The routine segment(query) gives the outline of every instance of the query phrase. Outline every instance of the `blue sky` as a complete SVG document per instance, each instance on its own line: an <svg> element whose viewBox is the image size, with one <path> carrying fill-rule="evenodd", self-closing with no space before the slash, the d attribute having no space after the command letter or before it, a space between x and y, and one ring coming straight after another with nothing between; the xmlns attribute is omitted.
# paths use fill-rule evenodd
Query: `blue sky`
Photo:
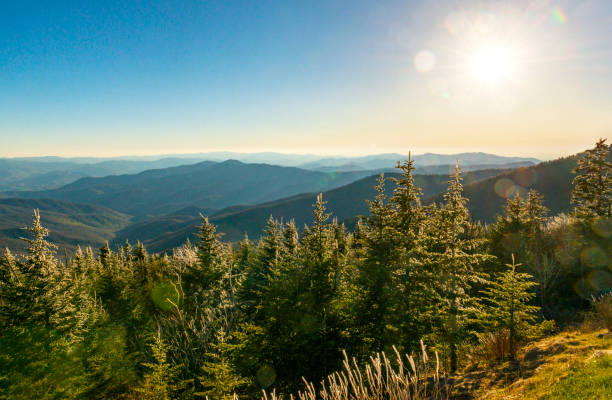
<svg viewBox="0 0 612 400"><path fill-rule="evenodd" d="M580 150L612 131L612 3L605 0L572 2L536 1L202 1L31 1L5 2L0 5L0 156L55 155L76 156L181 153L221 150L337 154L417 151L450 152L472 150L550 158ZM466 67L480 47L512 45L512 78L486 85ZM470 29L456 30L467 23Z"/></svg>

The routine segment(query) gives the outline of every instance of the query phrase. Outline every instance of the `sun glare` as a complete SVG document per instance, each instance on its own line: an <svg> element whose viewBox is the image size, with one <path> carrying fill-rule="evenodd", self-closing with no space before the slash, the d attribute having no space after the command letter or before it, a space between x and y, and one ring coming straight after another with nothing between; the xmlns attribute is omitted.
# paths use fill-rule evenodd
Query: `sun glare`
<svg viewBox="0 0 612 400"><path fill-rule="evenodd" d="M474 79L482 83L489 85L494 85L511 78L513 71L513 58L512 53L509 48L499 45L487 45L476 50L469 58L469 66L470 72Z"/></svg>

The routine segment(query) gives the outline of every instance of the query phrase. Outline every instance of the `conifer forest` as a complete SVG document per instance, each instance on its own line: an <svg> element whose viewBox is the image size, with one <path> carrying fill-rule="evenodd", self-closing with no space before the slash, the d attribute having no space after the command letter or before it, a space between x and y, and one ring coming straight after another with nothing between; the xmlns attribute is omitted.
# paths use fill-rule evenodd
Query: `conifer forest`
<svg viewBox="0 0 612 400"><path fill-rule="evenodd" d="M542 194L534 189L512 193L494 220L486 223L472 217L459 162L444 183L444 192L429 202L415 181L413 158L398 163L394 173L381 174L361 216L346 225L328 210L326 195L316 195L306 226L270 215L260 236L227 241L203 211L196 238L167 251L153 252L137 241L59 251L45 226L46 212L34 208L29 226L19 233L23 246L3 248L0 258L0 399L335 399L436 399L459 398L461 378L471 366L519 362L527 345L588 322L612 330L612 169L610 145L603 138L581 155L566 184L571 186L571 210L554 214L545 205L548 196L556 196L555 189ZM612 389L611 378L600 385Z"/></svg>

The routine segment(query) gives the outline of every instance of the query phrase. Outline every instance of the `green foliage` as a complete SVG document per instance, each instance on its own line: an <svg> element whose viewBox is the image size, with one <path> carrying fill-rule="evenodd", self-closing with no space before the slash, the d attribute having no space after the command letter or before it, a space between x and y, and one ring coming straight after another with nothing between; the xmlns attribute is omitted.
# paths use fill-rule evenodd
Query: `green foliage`
<svg viewBox="0 0 612 400"><path fill-rule="evenodd" d="M164 343L159 335L155 337L151 347L154 362L142 363L148 370L143 379L142 385L134 390L139 394L138 398L145 400L168 400L176 397L172 396L184 386L185 382L177 383L177 377L180 369L180 365L173 366L168 363L167 356L168 346Z"/></svg>
<svg viewBox="0 0 612 400"><path fill-rule="evenodd" d="M605 143L607 139L600 139L596 144L594 148L586 151L584 156L578 160L578 166L574 171L577 175L573 181L574 189L572 193L572 201L576 206L574 212L576 216L580 218L589 219L595 216L606 217L612 217L612 163L608 160L610 156L610 146Z"/></svg>
<svg viewBox="0 0 612 400"><path fill-rule="evenodd" d="M251 381L242 377L236 373L235 368L229 358L233 352L235 352L237 346L222 342L215 346L217 352L208 354L211 360L203 364L202 370L206 374L199 378L201 384L206 390L195 394L211 399L228 400L232 400L239 391Z"/></svg>
<svg viewBox="0 0 612 400"><path fill-rule="evenodd" d="M611 290L612 224L604 209L609 184L605 168L583 167L589 163L600 166L604 151L595 151L581 160L576 198L579 202L575 216L559 215L548 218L550 204L535 190L508 199L504 214L491 227L473 222L459 169L455 170L439 203L422 206L421 195L442 190L444 177L413 176L414 164L410 159L398 166L400 173L378 178L375 188L361 189L373 179L322 196L298 195L291 201L235 211L257 217L262 213L263 234L254 242L245 237L239 245L222 243L214 222L237 216L231 211L215 220L202 217L196 244L185 243L167 254L149 253L141 241L134 245L99 242L96 254L90 247L78 248L72 257L59 260L36 211L24 255L6 250L0 258L0 398L149 398L153 399L192 398L196 393L211 398L256 397L262 388L286 394L300 388L304 378L317 382L341 368L343 348L362 361L379 351L390 351L395 344L402 354L420 350L419 338L440 351L441 365L452 372L460 367L461 352L486 339L494 346L509 339L500 356L515 355L519 346L547 327L539 313L562 324L590 305L588 298ZM329 204L347 204L347 197L355 196L345 215L365 214L350 232L328 209ZM583 187L595 170L605 186L593 199ZM303 209L289 223L278 218L305 204L313 206L308 220ZM518 272L518 264L501 265L514 254L526 270ZM355 204L365 193L374 197L370 202Z"/></svg>
<svg viewBox="0 0 612 400"><path fill-rule="evenodd" d="M542 332L542 328L550 327L550 323L534 324L538 317L539 307L528 304L536 295L530 290L537 284L532 281L532 276L526 273L517 271L519 264L515 264L513 259L511 264L507 264L508 269L491 281L488 288L482 291L483 297L482 311L479 316L481 322L488 331L497 332L505 330L509 331L509 341L508 356L513 359L518 349L518 345L529 339L533 338ZM503 351L499 356L504 357Z"/></svg>
<svg viewBox="0 0 612 400"><path fill-rule="evenodd" d="M436 323L441 335L440 339L448 344L450 356L450 369L454 372L458 367L457 347L469 336L469 317L476 303L476 299L472 291L474 285L486 283L486 274L479 268L486 262L491 260L492 256L483 251L485 239L469 237L469 214L466 207L467 199L463 197L463 189L459 167L456 168L444 197L445 202L434 214L433 224L429 228L422 263L432 276L432 284L435 296L433 300Z"/></svg>

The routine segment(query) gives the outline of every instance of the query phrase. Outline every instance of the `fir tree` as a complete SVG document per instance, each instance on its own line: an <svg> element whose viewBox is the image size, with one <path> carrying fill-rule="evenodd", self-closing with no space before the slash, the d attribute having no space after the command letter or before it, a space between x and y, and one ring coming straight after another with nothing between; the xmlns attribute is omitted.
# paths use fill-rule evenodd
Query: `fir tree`
<svg viewBox="0 0 612 400"><path fill-rule="evenodd" d="M143 366L149 370L145 375L142 383L140 387L136 388L136 392L139 393L139 398L146 400L169 400L176 397L174 395L185 386L186 382L179 382L178 377L181 366L172 366L167 360L168 346L163 341L158 333L150 347L153 354L154 362L143 363Z"/></svg>
<svg viewBox="0 0 612 400"><path fill-rule="evenodd" d="M185 273L184 279L186 295L189 295L214 288L216 284L222 276L224 272L224 267L225 260L223 246L219 240L220 235L216 233L216 227L209 222L208 218L202 216L202 222L199 228L197 248L197 265Z"/></svg>
<svg viewBox="0 0 612 400"><path fill-rule="evenodd" d="M393 282L393 275L398 266L400 243L395 225L397 218L395 210L386 203L384 175L380 174L376 188L377 194L373 201L368 201L370 215L364 218L358 236L359 248L358 252L360 259L357 265L358 274L356 280L356 314L355 318L356 328L360 335L360 341L363 345L361 351L365 354L382 351L386 345L390 345L390 324L393 301L396 297Z"/></svg>
<svg viewBox="0 0 612 400"><path fill-rule="evenodd" d="M610 146L606 144L606 139L600 139L596 144L594 148L586 151L584 156L579 158L577 167L573 172L577 174L573 181L574 189L572 193L572 201L575 205L574 214L579 218L586 219L590 219L597 216L604 217L612 217L612 164L609 160L610 152Z"/></svg>
<svg viewBox="0 0 612 400"><path fill-rule="evenodd" d="M237 392L251 382L248 379L241 377L236 371L230 359L230 353L236 351L236 346L222 341L214 347L216 352L207 354L210 360L204 363L202 369L205 374L199 378L200 385L206 389L196 394L210 399L227 400L233 400L238 398Z"/></svg>
<svg viewBox="0 0 612 400"><path fill-rule="evenodd" d="M469 226L469 214L466 207L467 199L463 197L463 189L459 167L457 165L450 179L448 188L444 196L445 204L439 209L433 230L433 237L429 244L433 247L424 254L429 258L424 262L430 264L434 274L438 276L436 284L436 290L439 297L437 310L440 320L440 327L448 344L450 353L450 368L453 373L458 368L457 347L468 335L469 316L476 300L470 292L474 284L486 282L486 275L477 268L492 257L481 250L485 240L469 238L466 234L466 230Z"/></svg>
<svg viewBox="0 0 612 400"><path fill-rule="evenodd" d="M529 304L535 296L532 289L538 284L532 281L532 276L527 273L516 271L521 264L515 264L512 257L512 264L505 264L509 268L500 274L496 279L489 283L489 288L482 291L484 303L482 308L484 312L480 315L480 319L486 328L493 331L507 330L509 334L509 358L514 359L520 343L529 338L535 336L538 327L535 323L540 308Z"/></svg>
<svg viewBox="0 0 612 400"><path fill-rule="evenodd" d="M99 249L99 257L101 265L106 269L109 269L111 265L111 258L112 252L107 241L104 246Z"/></svg>

